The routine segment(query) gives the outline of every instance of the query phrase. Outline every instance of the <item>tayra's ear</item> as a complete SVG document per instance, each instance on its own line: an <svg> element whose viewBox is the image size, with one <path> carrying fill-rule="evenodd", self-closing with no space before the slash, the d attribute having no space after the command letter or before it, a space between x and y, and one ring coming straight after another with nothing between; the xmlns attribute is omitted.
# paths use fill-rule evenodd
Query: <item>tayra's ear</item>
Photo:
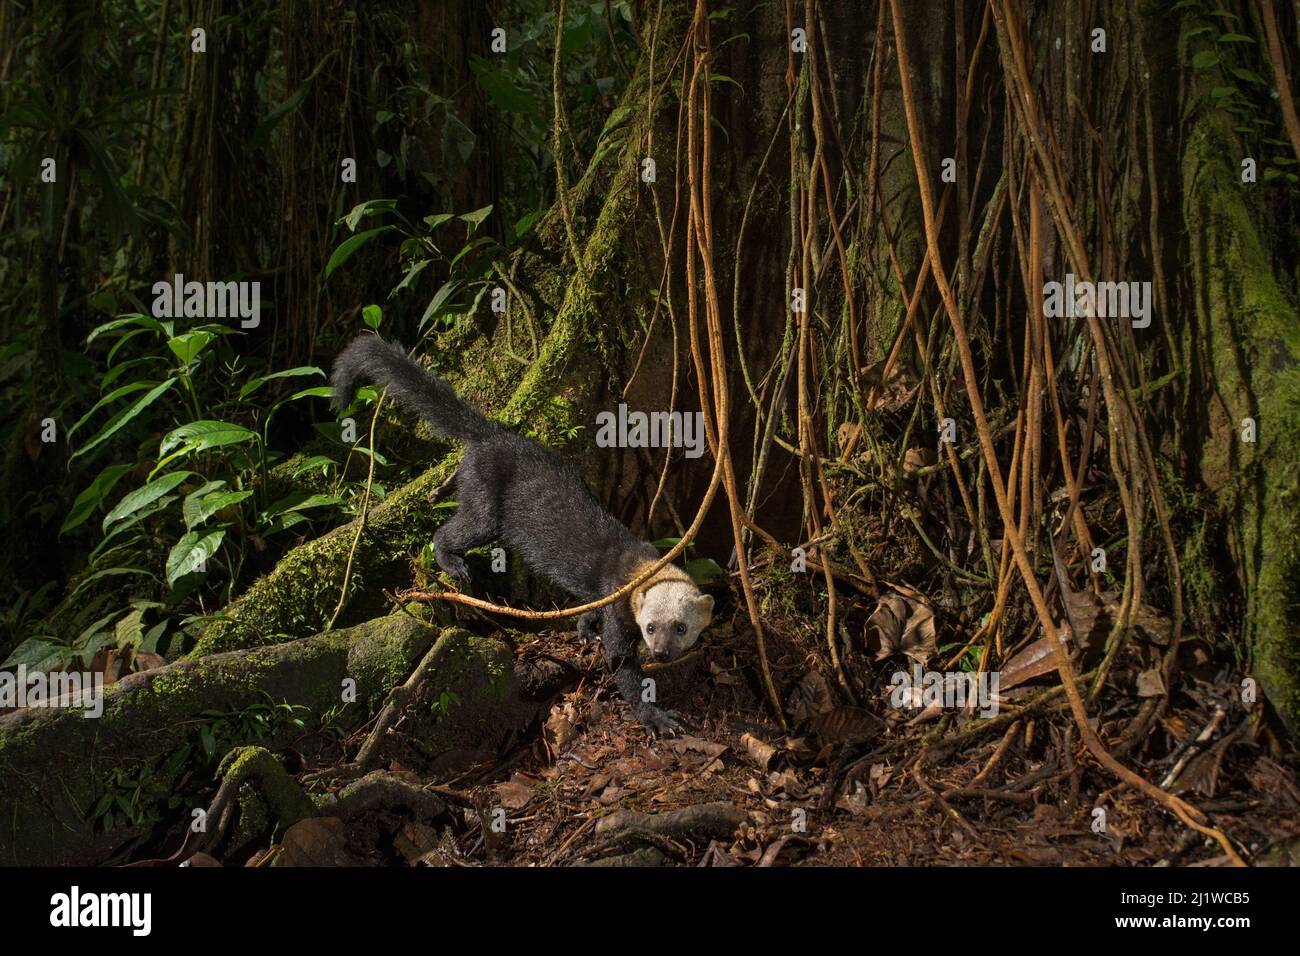
<svg viewBox="0 0 1300 956"><path fill-rule="evenodd" d="M714 597L709 594L702 594L697 600L697 605L700 610L707 618L711 619L714 603Z"/></svg>
<svg viewBox="0 0 1300 956"><path fill-rule="evenodd" d="M644 591L637 590L632 593L630 600L630 604L634 619L638 618L645 599Z"/></svg>

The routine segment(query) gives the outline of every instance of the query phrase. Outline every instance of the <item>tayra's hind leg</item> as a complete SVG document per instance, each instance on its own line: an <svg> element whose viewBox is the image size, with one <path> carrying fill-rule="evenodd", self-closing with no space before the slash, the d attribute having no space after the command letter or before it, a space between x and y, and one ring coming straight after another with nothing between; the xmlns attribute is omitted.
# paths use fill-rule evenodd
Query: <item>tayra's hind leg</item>
<svg viewBox="0 0 1300 956"><path fill-rule="evenodd" d="M600 622L603 617L603 608L585 612L579 618L577 624L577 633L584 642L593 643L600 639Z"/></svg>

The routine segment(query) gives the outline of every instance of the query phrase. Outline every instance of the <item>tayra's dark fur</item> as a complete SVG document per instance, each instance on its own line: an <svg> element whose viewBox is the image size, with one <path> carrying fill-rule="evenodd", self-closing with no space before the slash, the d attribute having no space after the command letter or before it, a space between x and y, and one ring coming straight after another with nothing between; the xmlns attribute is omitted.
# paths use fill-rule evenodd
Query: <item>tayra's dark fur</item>
<svg viewBox="0 0 1300 956"><path fill-rule="evenodd" d="M455 515L434 534L437 563L450 574L464 580L470 576L462 552L498 539L517 552L532 570L546 577L584 603L602 598L630 581L637 570L660 557L654 546L639 539L600 505L572 465L533 440L501 428L458 397L450 386L409 358L401 347L368 334L351 342L335 361L332 379L336 403L343 407L352 400L359 379L387 386L388 395L420 415L439 433L464 443L463 458L456 477L458 507ZM598 623L604 651L619 690L639 720L656 732L676 728L672 713L642 701L642 673L637 657L641 634L627 598L582 616L580 631L590 637Z"/></svg>

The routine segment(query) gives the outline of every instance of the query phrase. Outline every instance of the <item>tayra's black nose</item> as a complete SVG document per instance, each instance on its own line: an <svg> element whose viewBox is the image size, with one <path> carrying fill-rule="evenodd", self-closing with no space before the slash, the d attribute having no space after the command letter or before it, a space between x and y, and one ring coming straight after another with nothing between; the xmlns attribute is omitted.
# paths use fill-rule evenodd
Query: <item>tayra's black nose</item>
<svg viewBox="0 0 1300 956"><path fill-rule="evenodd" d="M663 663L670 660L670 654L666 651L655 651L652 656L656 662Z"/></svg>

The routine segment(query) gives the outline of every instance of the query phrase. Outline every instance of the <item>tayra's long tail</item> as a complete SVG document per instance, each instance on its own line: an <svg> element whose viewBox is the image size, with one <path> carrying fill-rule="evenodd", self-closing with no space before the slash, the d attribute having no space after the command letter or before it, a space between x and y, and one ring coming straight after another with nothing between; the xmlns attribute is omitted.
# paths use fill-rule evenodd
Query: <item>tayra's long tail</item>
<svg viewBox="0 0 1300 956"><path fill-rule="evenodd" d="M418 414L443 435L460 440L482 440L497 432L498 427L460 398L448 384L409 358L401 346L370 335L363 335L350 343L336 359L331 379L336 407L346 406L353 397L359 380L364 379L386 387L389 395Z"/></svg>

